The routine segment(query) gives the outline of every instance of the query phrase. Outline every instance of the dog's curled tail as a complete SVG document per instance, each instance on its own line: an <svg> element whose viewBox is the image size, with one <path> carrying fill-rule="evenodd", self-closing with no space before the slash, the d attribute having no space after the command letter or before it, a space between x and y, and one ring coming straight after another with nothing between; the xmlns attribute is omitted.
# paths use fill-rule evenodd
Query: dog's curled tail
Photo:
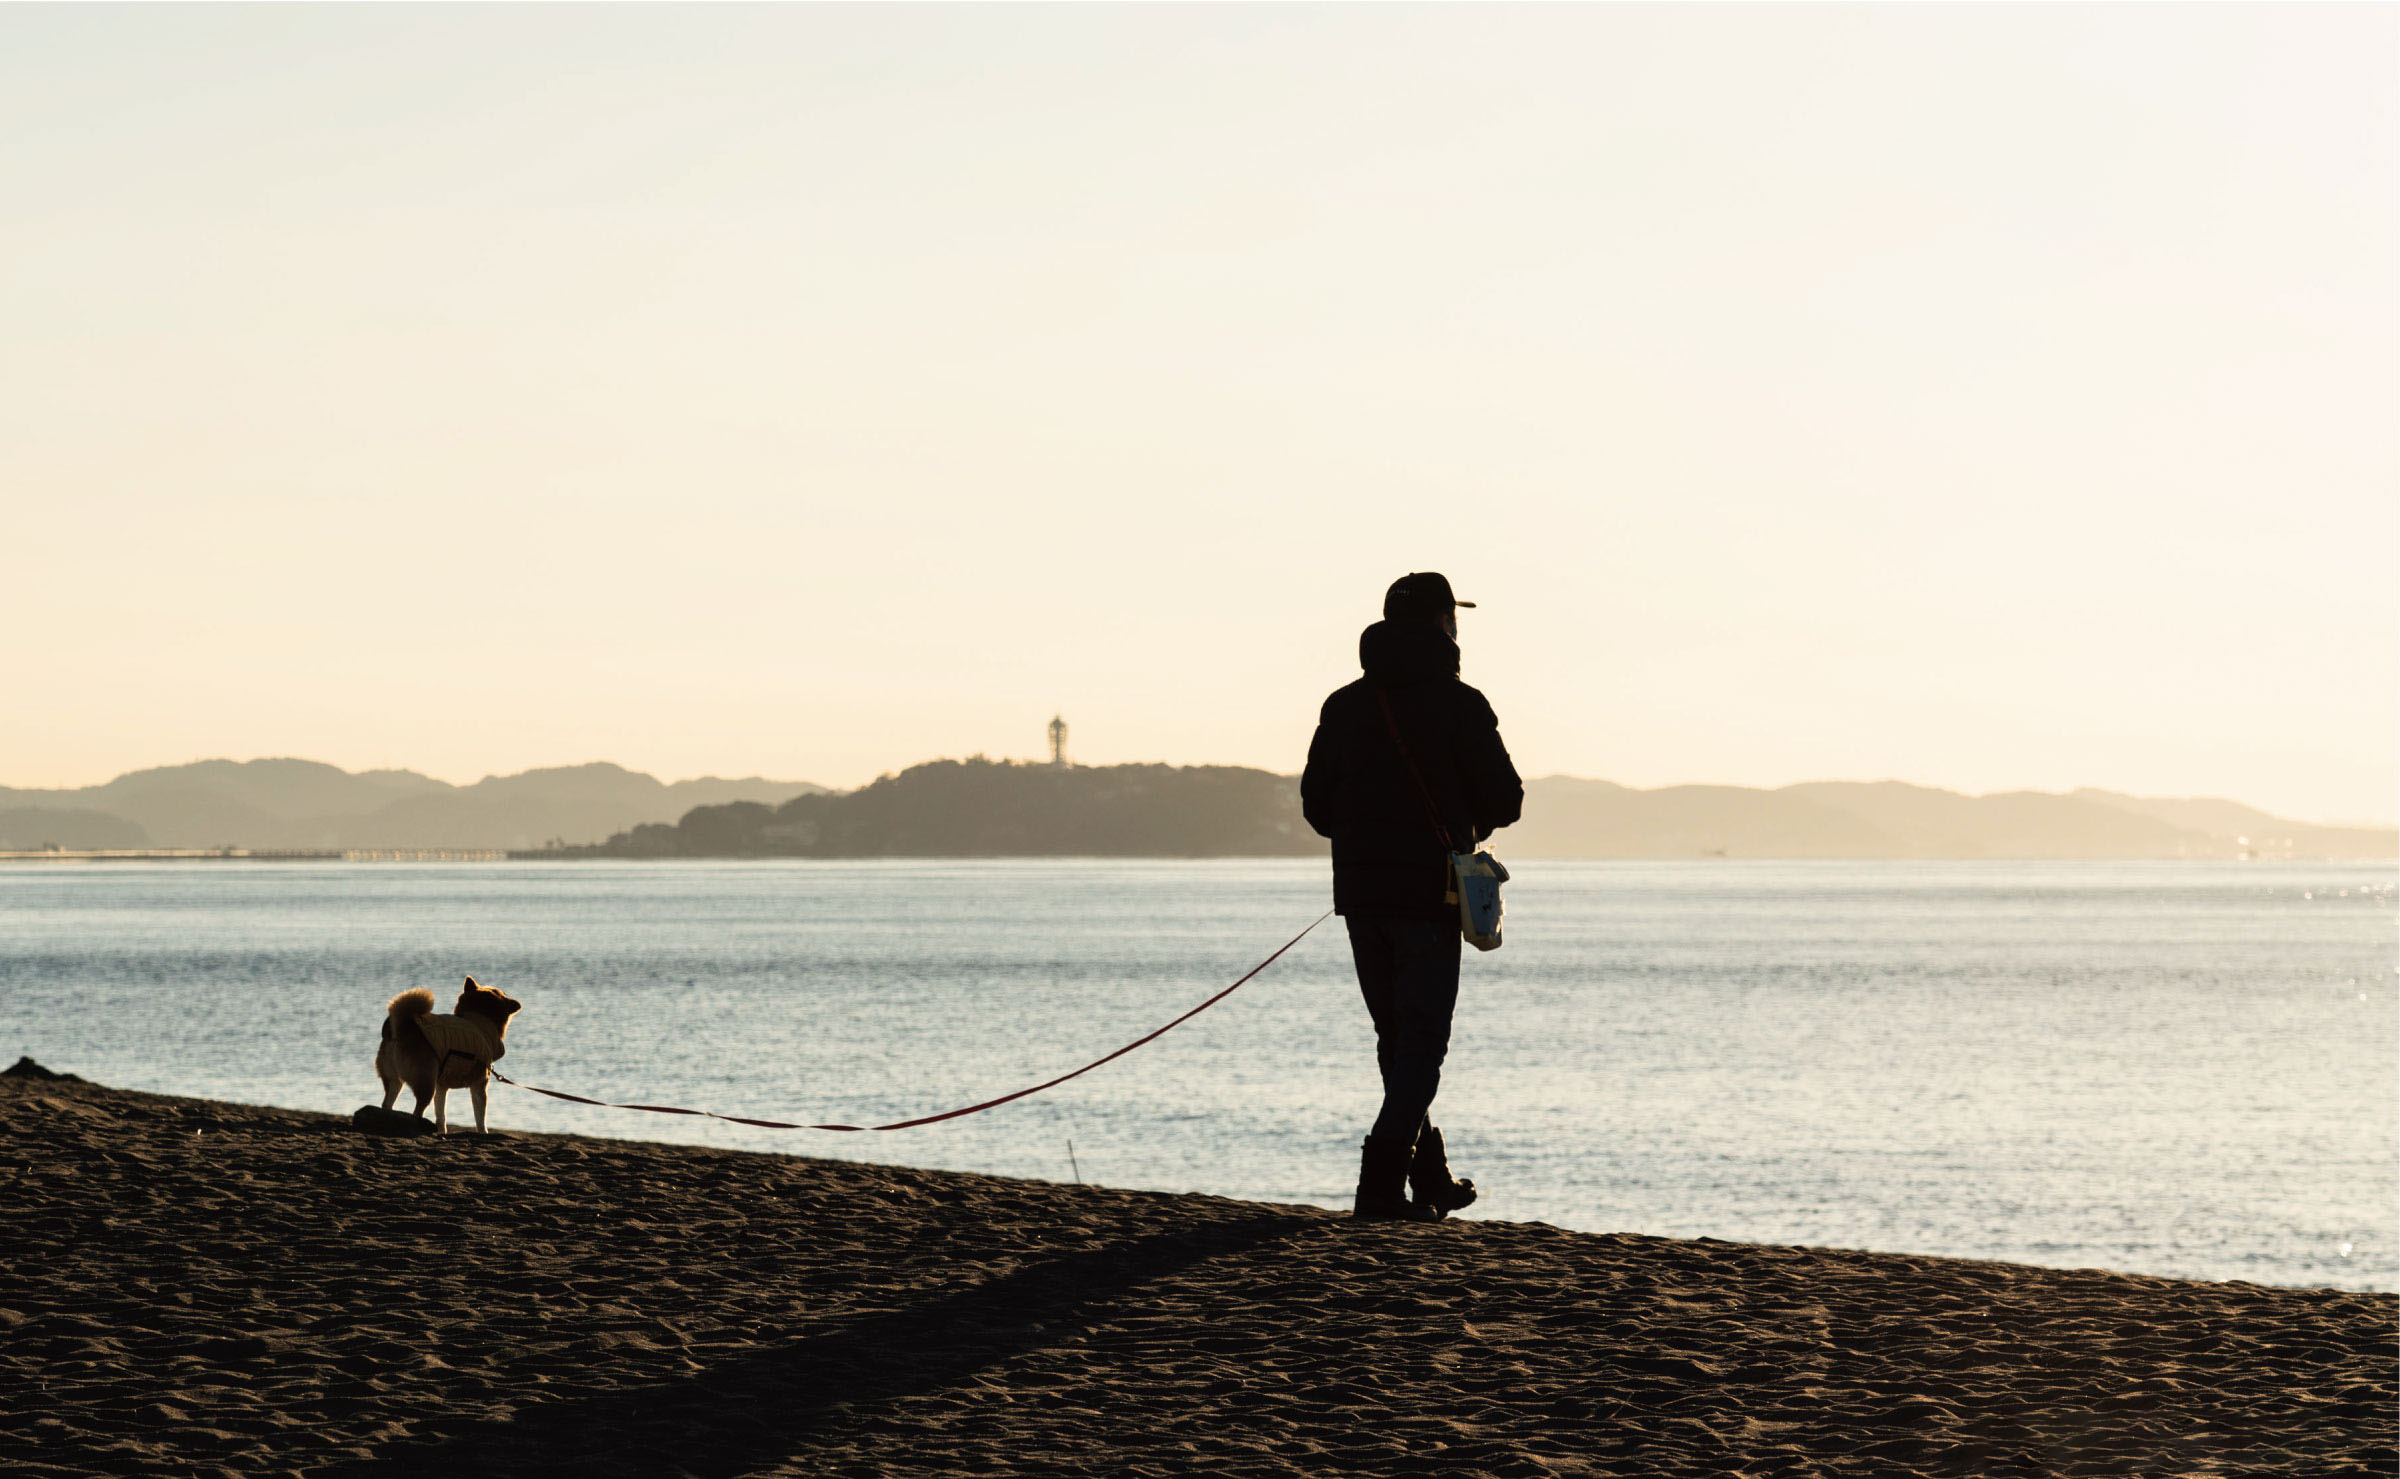
<svg viewBox="0 0 2400 1479"><path fill-rule="evenodd" d="M432 1014L435 1004L433 993L427 988L415 988L399 994L388 1003L386 1020L383 1026L383 1038L389 1041L395 1020L423 1017Z"/></svg>

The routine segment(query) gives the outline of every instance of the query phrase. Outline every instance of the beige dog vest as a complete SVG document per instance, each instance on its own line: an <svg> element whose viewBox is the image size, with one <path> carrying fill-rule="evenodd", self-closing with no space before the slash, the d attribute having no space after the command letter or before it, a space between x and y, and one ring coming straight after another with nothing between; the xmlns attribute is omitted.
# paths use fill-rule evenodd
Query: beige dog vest
<svg viewBox="0 0 2400 1479"><path fill-rule="evenodd" d="M501 1033L484 1017L465 1015L426 1015L414 1019L442 1065L440 1077L444 1087L466 1087L481 1083L490 1064L506 1052Z"/></svg>

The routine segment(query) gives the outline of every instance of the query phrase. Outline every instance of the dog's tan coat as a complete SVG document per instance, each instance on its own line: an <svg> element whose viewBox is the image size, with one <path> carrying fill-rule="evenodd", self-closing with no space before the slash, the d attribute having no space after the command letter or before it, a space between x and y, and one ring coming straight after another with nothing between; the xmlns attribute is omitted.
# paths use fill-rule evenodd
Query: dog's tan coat
<svg viewBox="0 0 2400 1479"><path fill-rule="evenodd" d="M486 1132L489 1066L504 1054L507 1023L522 1004L467 977L452 1014L433 1014L433 994L422 987L399 994L389 1003L374 1067L384 1087L383 1107L389 1110L404 1084L417 1098L411 1112L421 1116L431 1101L437 1128L447 1134L446 1099L449 1088L470 1089L478 1134Z"/></svg>

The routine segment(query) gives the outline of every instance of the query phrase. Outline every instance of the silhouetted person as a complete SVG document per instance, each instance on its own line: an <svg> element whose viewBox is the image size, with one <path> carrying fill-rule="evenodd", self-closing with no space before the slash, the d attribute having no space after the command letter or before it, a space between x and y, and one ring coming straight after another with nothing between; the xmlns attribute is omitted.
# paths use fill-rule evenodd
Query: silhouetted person
<svg viewBox="0 0 2400 1479"><path fill-rule="evenodd" d="M1323 705L1301 784L1304 816L1332 845L1334 904L1348 927L1360 987L1376 1030L1384 1103L1364 1144L1354 1214L1363 1217L1437 1217L1474 1201L1474 1186L1449 1174L1441 1133L1427 1121L1446 1053L1459 982L1462 922L1435 814L1460 850L1519 819L1523 790L1484 695L1458 680L1457 605L1448 581L1440 573L1412 573L1391 585L1381 620L1359 638L1363 678L1334 692ZM1424 781L1421 792L1393 732L1395 724Z"/></svg>

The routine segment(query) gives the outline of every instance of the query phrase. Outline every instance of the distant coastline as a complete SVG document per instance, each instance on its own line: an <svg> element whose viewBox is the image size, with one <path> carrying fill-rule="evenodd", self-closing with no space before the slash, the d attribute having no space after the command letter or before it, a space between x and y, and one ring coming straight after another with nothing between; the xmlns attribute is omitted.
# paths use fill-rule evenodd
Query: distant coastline
<svg viewBox="0 0 2400 1479"><path fill-rule="evenodd" d="M1038 764L975 757L918 764L851 791L755 777L669 783L607 763L531 771L457 787L407 771L352 773L305 759L215 760L135 772L104 785L63 792L0 789L0 858L388 860L813 857L1306 857L1326 852L1299 814L1296 778L1250 767ZM2095 789L1970 795L1900 782L1815 782L1773 789L1697 785L1639 789L1595 779L1554 776L1529 781L1524 820L1494 840L1505 857L1611 859L2170 859L2370 861L2400 860L2400 830L2320 825L2282 819L2227 799L2139 797Z"/></svg>

